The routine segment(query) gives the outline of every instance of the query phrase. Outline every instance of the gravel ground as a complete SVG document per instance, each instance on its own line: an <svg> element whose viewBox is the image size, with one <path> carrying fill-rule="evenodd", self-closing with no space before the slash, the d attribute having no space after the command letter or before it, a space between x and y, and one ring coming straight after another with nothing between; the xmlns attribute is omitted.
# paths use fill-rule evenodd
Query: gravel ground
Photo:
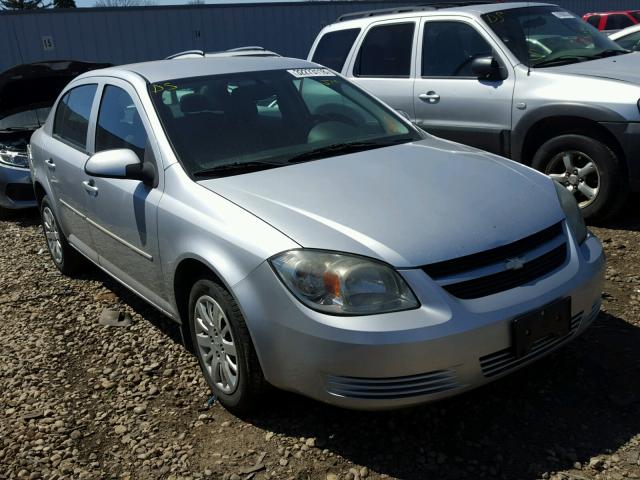
<svg viewBox="0 0 640 480"><path fill-rule="evenodd" d="M208 391L194 358L181 346L176 326L97 270L73 279L60 276L47 255L36 212L26 212L0 223L0 361L0 478L103 478L324 479L395 478L420 479L640 479L640 216L635 197L620 221L605 228L593 228L605 244L609 261L602 314L586 334L551 356L507 378L457 398L408 410L380 413L342 411L290 394L274 392L265 398L261 413L240 420L217 405L207 407ZM106 327L97 322L104 308L116 309L131 316L130 326Z"/></svg>

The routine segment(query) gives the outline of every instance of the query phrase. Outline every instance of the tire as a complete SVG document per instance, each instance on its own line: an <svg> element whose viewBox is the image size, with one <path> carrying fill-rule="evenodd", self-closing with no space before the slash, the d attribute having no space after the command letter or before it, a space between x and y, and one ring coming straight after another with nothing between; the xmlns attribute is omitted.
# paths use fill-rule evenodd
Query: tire
<svg viewBox="0 0 640 480"><path fill-rule="evenodd" d="M70 246L61 229L58 221L50 202L49 198L45 195L42 200L40 205L40 209L43 231L47 245L48 250L54 263L60 272L66 275L72 275L81 271L86 264L85 260L80 253Z"/></svg>
<svg viewBox="0 0 640 480"><path fill-rule="evenodd" d="M626 201L629 191L629 183L622 163L615 153L605 144L592 138L576 134L568 134L553 138L542 145L536 153L532 161L532 167L550 176L561 183L574 193L579 204L584 217L592 222L596 222L611 218L617 214ZM592 198L582 192L594 194ZM590 162L594 167L587 167Z"/></svg>
<svg viewBox="0 0 640 480"><path fill-rule="evenodd" d="M246 413L254 409L267 384L264 377L248 330L242 314L236 302L226 289L210 279L200 279L193 285L189 299L189 328L193 349L207 383L222 405L228 410L237 414ZM234 369L236 375L234 384L233 377Z"/></svg>
<svg viewBox="0 0 640 480"><path fill-rule="evenodd" d="M11 218L11 210L0 207L0 220L6 220Z"/></svg>

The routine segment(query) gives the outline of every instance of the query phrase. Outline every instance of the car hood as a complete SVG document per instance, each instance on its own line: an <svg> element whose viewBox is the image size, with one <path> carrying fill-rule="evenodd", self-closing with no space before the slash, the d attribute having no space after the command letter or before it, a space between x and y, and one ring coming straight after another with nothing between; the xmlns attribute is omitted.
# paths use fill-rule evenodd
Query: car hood
<svg viewBox="0 0 640 480"><path fill-rule="evenodd" d="M93 63L73 61L51 61L20 65L0 73L0 118L23 111L27 111L34 108L51 106L65 86L74 78L82 73L95 69L110 66L110 64Z"/></svg>
<svg viewBox="0 0 640 480"><path fill-rule="evenodd" d="M218 179L205 180L198 183L244 208L270 224L304 247L350 252L380 259L398 267L413 267L475 253L513 242L552 225L564 218L552 182L540 173L511 161L454 143L432 138L423 141L318 160L300 164Z"/></svg>
<svg viewBox="0 0 640 480"><path fill-rule="evenodd" d="M636 84L640 84L640 52L633 52L628 54L618 56L555 67L552 69L554 72L603 78L627 82Z"/></svg>

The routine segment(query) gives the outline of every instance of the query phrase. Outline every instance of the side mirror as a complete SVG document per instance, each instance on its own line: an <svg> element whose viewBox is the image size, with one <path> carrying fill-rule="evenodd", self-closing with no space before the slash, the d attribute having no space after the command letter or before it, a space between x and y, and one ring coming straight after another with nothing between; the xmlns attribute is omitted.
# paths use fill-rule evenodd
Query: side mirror
<svg viewBox="0 0 640 480"><path fill-rule="evenodd" d="M136 153L129 149L112 149L98 152L92 155L86 162L84 169L87 174L94 177L137 180L141 181L146 185L154 186L156 178L156 172L151 162L141 162Z"/></svg>
<svg viewBox="0 0 640 480"><path fill-rule="evenodd" d="M505 72L497 60L491 56L487 56L483 57L474 58L471 64L471 72L480 79L497 80L502 80L506 78Z"/></svg>

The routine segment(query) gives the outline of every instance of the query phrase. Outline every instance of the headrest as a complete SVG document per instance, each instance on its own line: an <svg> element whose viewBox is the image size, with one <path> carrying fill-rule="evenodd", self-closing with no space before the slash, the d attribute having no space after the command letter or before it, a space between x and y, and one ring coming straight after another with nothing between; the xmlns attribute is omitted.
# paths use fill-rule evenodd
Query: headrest
<svg viewBox="0 0 640 480"><path fill-rule="evenodd" d="M180 108L183 113L194 113L206 111L211 110L209 103L206 97L199 94L192 93L185 95L180 98Z"/></svg>

